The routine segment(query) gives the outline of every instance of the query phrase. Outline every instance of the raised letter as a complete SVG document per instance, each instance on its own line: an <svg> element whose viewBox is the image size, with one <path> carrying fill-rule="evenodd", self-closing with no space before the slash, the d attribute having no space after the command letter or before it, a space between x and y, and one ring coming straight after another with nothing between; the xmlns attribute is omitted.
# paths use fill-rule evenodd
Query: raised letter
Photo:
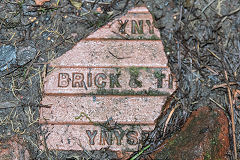
<svg viewBox="0 0 240 160"><path fill-rule="evenodd" d="M142 82L136 79L138 78L134 77L130 77L129 84L129 85L131 88L135 88L140 87L138 88L142 87Z"/></svg>
<svg viewBox="0 0 240 160"><path fill-rule="evenodd" d="M104 88L106 86L106 82L102 81L101 83L100 80L100 79L104 80L108 78L107 77L104 73L100 73L95 76L95 81L94 79L95 85L99 88Z"/></svg>
<svg viewBox="0 0 240 160"><path fill-rule="evenodd" d="M114 88L115 85L117 88L121 88L121 86L118 80L118 79L120 75L120 74L113 75L115 74L111 73L110 76L110 88Z"/></svg>
<svg viewBox="0 0 240 160"><path fill-rule="evenodd" d="M154 76L157 80L157 88L162 88L163 80L164 77L165 79L166 75L161 73L163 72L161 71L157 71L159 72L154 72Z"/></svg>
<svg viewBox="0 0 240 160"><path fill-rule="evenodd" d="M100 140L100 145L105 145L105 143L106 141L108 145L112 145L112 132L108 132L103 130L101 131Z"/></svg>
<svg viewBox="0 0 240 160"><path fill-rule="evenodd" d="M144 141L149 135L151 131L142 130L141 137Z"/></svg>
<svg viewBox="0 0 240 160"><path fill-rule="evenodd" d="M89 143L90 145L94 145L95 144L94 140L97 134L97 130L94 130L92 134L90 130L86 130L86 132L89 138Z"/></svg>
<svg viewBox="0 0 240 160"><path fill-rule="evenodd" d="M137 30L138 34L143 34L143 20L138 20L138 25L137 22L134 20L132 20L132 29L131 33L133 34L137 34L136 33Z"/></svg>
<svg viewBox="0 0 240 160"><path fill-rule="evenodd" d="M170 90L171 89L173 88L173 79L172 74L169 74L169 86L168 84Z"/></svg>
<svg viewBox="0 0 240 160"><path fill-rule="evenodd" d="M67 87L69 84L70 79L69 78L69 74L67 73L59 73L58 83L58 87Z"/></svg>
<svg viewBox="0 0 240 160"><path fill-rule="evenodd" d="M125 29L128 22L128 20L125 20L124 24L122 21L123 20L118 20L119 24L120 24L119 31L120 33L125 34L126 33Z"/></svg>
<svg viewBox="0 0 240 160"><path fill-rule="evenodd" d="M88 80L87 78L87 83L88 87L91 87L92 85L92 73L88 73L87 76Z"/></svg>
<svg viewBox="0 0 240 160"><path fill-rule="evenodd" d="M146 20L146 22L149 28L149 34L154 34L154 27L150 20Z"/></svg>
<svg viewBox="0 0 240 160"><path fill-rule="evenodd" d="M120 133L116 130L115 129L114 133L116 137L117 141L117 145L121 145L121 140L123 139L125 132L124 130L121 131L120 129Z"/></svg>
<svg viewBox="0 0 240 160"><path fill-rule="evenodd" d="M138 132L134 131L128 131L128 133L126 135L127 139L127 143L130 145L134 145L138 144L138 140L137 135L138 137Z"/></svg>
<svg viewBox="0 0 240 160"><path fill-rule="evenodd" d="M81 73L73 73L72 78L73 79L72 82L72 87L83 87L83 85L84 75Z"/></svg>

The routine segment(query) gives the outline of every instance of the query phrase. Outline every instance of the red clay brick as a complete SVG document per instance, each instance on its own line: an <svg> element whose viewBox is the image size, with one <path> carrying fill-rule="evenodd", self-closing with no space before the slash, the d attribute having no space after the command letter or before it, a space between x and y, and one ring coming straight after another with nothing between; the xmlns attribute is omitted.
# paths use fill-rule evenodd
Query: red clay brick
<svg viewBox="0 0 240 160"><path fill-rule="evenodd" d="M114 40L111 39L107 40L82 40L74 47L63 55L49 64L53 67L62 68L67 68L96 67L100 68L113 67L154 67L156 68L167 67L167 58L165 55L163 46L161 40Z"/></svg>
<svg viewBox="0 0 240 160"><path fill-rule="evenodd" d="M160 148L147 157L142 159L166 159L166 157L169 159L182 159L183 156L187 160L193 160L218 159L225 160L229 159L228 155L229 149L230 144L229 143L228 120L223 110L219 109L212 109L208 107L202 107L197 110L193 112L185 124L181 131L177 133L170 139L162 143L163 145L158 147Z"/></svg>
<svg viewBox="0 0 240 160"><path fill-rule="evenodd" d="M155 122L167 97L176 89L176 83L167 65L167 60L161 40L159 31L153 27L153 19L146 7L136 7L128 12L126 15L107 24L86 38L77 43L72 49L50 63L50 66L55 68L44 80L44 95L42 103L46 108L42 107L40 113L40 123L44 124L43 129L47 130L49 134L47 141L50 149L67 150L98 150L102 148L107 147L115 151L133 151L138 149L142 130L145 132L153 129ZM108 134L112 134L112 144L106 144L100 143ZM110 130L106 133L102 131L102 124L106 127L105 122L111 120ZM89 136L93 138L89 143ZM75 118L82 114L80 119ZM122 137L117 134L121 131ZM126 21L126 26L122 24ZM116 142L121 140L121 144ZM110 129L108 124L107 129Z"/></svg>
<svg viewBox="0 0 240 160"><path fill-rule="evenodd" d="M154 22L152 16L146 7L138 7L131 9L126 15L114 20L96 31L87 37L86 39L160 39L160 32L155 28L153 24Z"/></svg>
<svg viewBox="0 0 240 160"><path fill-rule="evenodd" d="M108 148L114 151L121 151L125 150L130 151L134 151L138 149L141 138L141 134L145 131L154 130L154 125L144 125L126 126L122 126L121 129L102 130L100 125L94 124L96 125L80 125L82 126L74 125L45 125L42 130L47 130L49 135L46 141L48 144L49 149L66 150L99 150L103 148Z"/></svg>
<svg viewBox="0 0 240 160"><path fill-rule="evenodd" d="M171 94L175 89L175 83L172 79L169 68L142 68L138 69L129 67L130 68L94 68L61 68L57 69L49 75L45 80L44 90L46 94L79 94L97 94L101 89L108 90L113 90L117 92L124 92L127 96L126 90L131 90L135 92L139 92L145 90L150 92L153 91L158 91L158 95ZM141 83L141 87L136 85L131 79L131 75L138 74L137 80ZM156 77L157 74L162 77ZM146 91L146 95L151 95L147 93ZM151 94L156 96L156 94Z"/></svg>
<svg viewBox="0 0 240 160"><path fill-rule="evenodd" d="M108 118L112 117L114 121L115 121L121 124L154 124L154 120L158 117L161 112L161 108L164 103L166 99L166 96L158 96L150 97L146 96L142 97L128 97L124 96L120 97L116 96L98 96L94 97L90 96L54 96L45 96L43 100L44 105L48 105L52 107L48 108L41 108L41 123L44 123L46 121L53 124L63 123L70 124L88 124L89 120L85 117L77 120L74 118L78 116L83 112L86 113L90 117L92 122L105 122Z"/></svg>
<svg viewBox="0 0 240 160"><path fill-rule="evenodd" d="M20 139L16 136L6 140L1 140L0 143L0 160L29 160L30 158L30 156L28 151L24 145L24 143L22 139Z"/></svg>

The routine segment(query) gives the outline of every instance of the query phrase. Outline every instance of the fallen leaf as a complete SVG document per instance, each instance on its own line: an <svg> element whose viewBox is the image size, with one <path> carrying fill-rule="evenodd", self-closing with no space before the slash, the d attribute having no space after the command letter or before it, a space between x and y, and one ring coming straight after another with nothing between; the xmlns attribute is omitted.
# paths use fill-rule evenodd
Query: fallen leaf
<svg viewBox="0 0 240 160"><path fill-rule="evenodd" d="M83 2L73 1L75 0L70 0L71 4L76 8L79 10L81 9L82 3Z"/></svg>
<svg viewBox="0 0 240 160"><path fill-rule="evenodd" d="M114 12L112 11L106 13L110 16L112 16Z"/></svg>

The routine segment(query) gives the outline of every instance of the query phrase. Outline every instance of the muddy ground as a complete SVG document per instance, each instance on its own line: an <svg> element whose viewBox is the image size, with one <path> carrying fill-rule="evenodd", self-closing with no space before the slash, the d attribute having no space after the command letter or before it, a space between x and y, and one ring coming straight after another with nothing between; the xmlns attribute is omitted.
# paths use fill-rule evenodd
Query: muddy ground
<svg viewBox="0 0 240 160"><path fill-rule="evenodd" d="M143 145L152 145L142 156L151 153L161 144L163 140L169 137L182 126L191 112L202 106L209 106L213 108L222 108L228 117L231 145L231 160L237 153L240 158L240 137L239 100L238 96L233 97L236 90L240 88L240 0L147 0L143 1L135 0L103 0L89 1L83 0L82 6L78 8L67 0L52 0L39 7L31 0L1 0L0 7L0 141L3 142L12 137L17 136L22 138L25 146L29 151L31 159L80 159L84 157L92 159L111 159L116 158L116 154L106 150L89 152L90 151L78 152L61 152L49 151L47 148L40 150L38 141L43 134L38 123L39 110L43 87L43 79L50 70L48 63L53 59L63 54L74 46L77 42L114 18L121 15L134 6L145 3L151 12L155 20L155 26L160 30L162 39L172 72L176 75L178 89L174 94L169 107L164 114L160 117L155 129L150 135ZM163 128L167 117L172 109L179 104L170 121L167 132L163 134ZM235 137L232 127L236 126ZM103 12L97 11L100 6ZM228 98L232 96L232 101Z"/></svg>

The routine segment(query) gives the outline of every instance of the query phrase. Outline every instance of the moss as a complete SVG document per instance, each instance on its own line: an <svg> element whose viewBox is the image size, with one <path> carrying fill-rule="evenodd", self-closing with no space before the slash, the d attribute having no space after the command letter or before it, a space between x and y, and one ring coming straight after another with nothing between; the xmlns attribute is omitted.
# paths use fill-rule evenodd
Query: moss
<svg viewBox="0 0 240 160"><path fill-rule="evenodd" d="M160 40L160 38L155 35L153 35L150 37L139 36L137 37L130 37L127 39L134 40Z"/></svg>
<svg viewBox="0 0 240 160"><path fill-rule="evenodd" d="M221 128L217 128L212 132L212 136L211 134L212 138L210 140L209 148L207 150L205 155L204 153L204 160L206 159L207 160L215 159L217 160L219 158L217 154L220 148L222 148L222 144L220 143L219 136L221 130L219 129ZM213 112L211 115L212 118L214 119L218 119L218 115L219 116L217 113ZM217 122L216 126L218 124Z"/></svg>
<svg viewBox="0 0 240 160"><path fill-rule="evenodd" d="M153 35L150 37L144 37L144 35L142 36L133 37L129 36L125 37L125 39L130 40L160 40L160 38L158 36L154 35ZM111 39L116 40L114 39L118 39L120 38L112 37Z"/></svg>
<svg viewBox="0 0 240 160"><path fill-rule="evenodd" d="M204 156L204 160L211 160L211 156L208 151Z"/></svg>
<svg viewBox="0 0 240 160"><path fill-rule="evenodd" d="M130 67L129 70L130 75L136 77L138 77L140 72L141 68L137 67Z"/></svg>
<svg viewBox="0 0 240 160"><path fill-rule="evenodd" d="M155 71L154 73L154 77L157 78L161 78L162 74L163 73Z"/></svg>
<svg viewBox="0 0 240 160"><path fill-rule="evenodd" d="M130 90L126 90L120 91L116 89L98 89L96 93L93 92L88 94L93 95L113 95L126 96L135 95L152 96L167 96L170 94L167 92L165 92L152 89L139 91Z"/></svg>
<svg viewBox="0 0 240 160"><path fill-rule="evenodd" d="M150 40L160 40L160 38L155 35L152 35L150 38Z"/></svg>
<svg viewBox="0 0 240 160"><path fill-rule="evenodd" d="M173 49L169 47L164 47L164 52L167 53L172 53L173 51Z"/></svg>
<svg viewBox="0 0 240 160"><path fill-rule="evenodd" d="M170 141L169 140L169 145L174 145L178 142L176 141L178 140L174 139Z"/></svg>
<svg viewBox="0 0 240 160"><path fill-rule="evenodd" d="M189 157L193 157L198 156L191 152L189 152L193 146L197 146L207 134L210 139L209 138L209 143L205 145L207 148L204 147L204 155L203 153L204 160L216 160L220 158L218 154L219 150L223 147L219 139L220 129L221 128L217 128L209 129L212 131L206 130L207 131L202 133L200 132L206 128L208 129L208 121L211 121L211 119L218 119L218 115L216 113L212 112L211 113L206 115L206 113L204 112L200 112L199 115L195 116L188 125L188 127L183 131L179 133L179 135L172 139L168 142L167 146L162 153L162 155L159 154L158 156L165 157L169 157L172 159L182 156ZM187 150L185 151L184 151L179 154L179 148L183 148ZM218 122L215 122L214 126L218 126ZM198 137L195 136L198 135ZM176 157L174 156L177 155Z"/></svg>
<svg viewBox="0 0 240 160"><path fill-rule="evenodd" d="M207 153L208 154L210 155L210 159L217 159L218 157L218 155L216 154L222 146L222 145L219 140L218 136L220 132L220 131L219 127L214 133L212 136L211 140L210 141L210 145L208 150ZM205 155L204 156L205 158Z"/></svg>
<svg viewBox="0 0 240 160"><path fill-rule="evenodd" d="M147 68L141 67L130 67L129 70L130 78L129 85L133 88L143 87L142 86L142 82L138 80L139 74L140 74L140 70L144 69L148 69Z"/></svg>
<svg viewBox="0 0 240 160"><path fill-rule="evenodd" d="M169 92L156 90L157 89L148 88L150 89L144 89L140 91L135 91L132 89L119 90L118 88L112 88L108 89L104 88L98 88L96 92L92 92L87 95L112 95L129 96L134 95L153 96L168 96L170 95ZM152 69L147 67L130 67L125 69L127 70L125 71L129 72L130 78L129 82L129 86L133 88L141 88L143 82L139 81L138 79L140 75L141 71L140 73L141 70L152 73ZM117 68L117 66L115 69L118 75L121 75L121 68ZM155 74L157 74L156 72Z"/></svg>
<svg viewBox="0 0 240 160"><path fill-rule="evenodd" d="M94 25L98 28L106 24L107 20L108 22L111 17L111 15L107 14L100 14L102 15L98 17L100 18L92 24ZM96 13L94 14L97 16L98 16Z"/></svg>

